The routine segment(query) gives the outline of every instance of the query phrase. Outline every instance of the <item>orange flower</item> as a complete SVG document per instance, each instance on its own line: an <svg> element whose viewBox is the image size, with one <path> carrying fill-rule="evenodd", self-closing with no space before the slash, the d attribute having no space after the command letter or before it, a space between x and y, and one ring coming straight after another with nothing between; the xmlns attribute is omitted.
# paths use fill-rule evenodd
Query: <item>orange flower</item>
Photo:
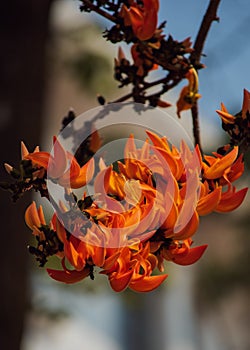
<svg viewBox="0 0 250 350"><path fill-rule="evenodd" d="M234 124L235 120L235 117L228 112L224 104L222 102L221 104L221 110L216 110L216 111L220 116L223 122L223 123L228 124Z"/></svg>
<svg viewBox="0 0 250 350"><path fill-rule="evenodd" d="M81 167L80 166L74 156L67 152L67 154L58 140L54 137L54 148L53 146L54 156L47 152L36 152L26 155L25 158L29 159L33 162L34 166L38 166L46 169L48 174L49 178L56 179L61 186L70 187L74 189L79 188L86 185L90 181L93 176L94 172L94 159L92 159L87 163ZM70 161L70 168L66 170L68 161Z"/></svg>
<svg viewBox="0 0 250 350"><path fill-rule="evenodd" d="M237 192L234 186L231 183L238 179L244 172L244 164L242 160L242 155L237 158L238 154L238 148L236 145L231 151L224 156L223 156L215 152L213 156L204 156L203 169L203 185L197 209L200 215L206 215L212 211L223 212L228 212L236 209L243 201L247 192L247 187ZM223 186L227 185L227 191L224 191Z"/></svg>
<svg viewBox="0 0 250 350"><path fill-rule="evenodd" d="M91 272L91 268L88 266L81 270L80 271L76 270L71 270L66 267L65 263L65 259L63 257L62 262L62 264L63 270L58 270L47 268L47 272L51 278L57 281L62 282L69 284L76 283L89 276Z"/></svg>
<svg viewBox="0 0 250 350"><path fill-rule="evenodd" d="M149 248L149 242L144 246L141 242L139 245L130 247L124 247L122 251L114 266L111 269L102 271L101 273L108 275L111 286L115 291L119 292L123 290L128 287L136 291L142 292L151 291L156 288L168 277L166 275L151 276L152 273L157 264L157 260L154 255L150 253Z"/></svg>
<svg viewBox="0 0 250 350"><path fill-rule="evenodd" d="M103 267L101 268L109 269L113 266L120 254L120 249L105 248L103 240L103 237L95 235L93 231L88 229L83 240L80 239L81 235L78 234L79 238L77 238L76 230L68 239L67 237L65 229L57 218L57 232L60 231L59 237L63 239L64 249L64 256L61 262L62 264L63 270L59 270L47 269L48 273L53 279L66 283L73 283L78 282L90 275L94 266ZM66 268L65 261L66 259L73 268L71 269Z"/></svg>
<svg viewBox="0 0 250 350"><path fill-rule="evenodd" d="M244 170L243 156L241 154L237 159L238 153L238 146L235 146L231 151L224 156L220 154L214 152L214 156L204 156L205 161L203 163L203 175L204 179L216 181L220 185L226 185L230 184L235 181L243 174Z"/></svg>
<svg viewBox="0 0 250 350"><path fill-rule="evenodd" d="M32 230L34 235L36 236L37 235L41 237L41 239L45 239L44 236L44 234L40 229L42 225L46 225L46 224L42 207L40 205L38 211L35 202L33 201L31 205L26 209L25 216L25 221L28 227Z"/></svg>
<svg viewBox="0 0 250 350"><path fill-rule="evenodd" d="M153 35L157 27L158 16L159 4L159 0L143 0L143 6L137 4L134 0L129 8L125 5L123 5L121 10L120 15L124 20L125 26L131 26L135 36L140 40L144 41L150 39Z"/></svg>
<svg viewBox="0 0 250 350"><path fill-rule="evenodd" d="M125 195L124 187L126 180L122 175L117 173L118 172L113 171L112 166L108 166L110 167L106 168L99 172L96 178L95 183L95 192L98 193L108 193L109 195L113 195L120 199L123 199Z"/></svg>
<svg viewBox="0 0 250 350"><path fill-rule="evenodd" d="M174 241L167 249L163 248L162 254L165 259L168 260L175 262L176 264L183 265L189 265L194 263L199 260L205 251L207 247L207 245L203 245L198 247L190 248L192 241L191 239L187 239L182 242L182 243Z"/></svg>
<svg viewBox="0 0 250 350"><path fill-rule="evenodd" d="M84 186L89 182L90 182L94 174L94 158L92 158L85 164L81 167L80 166L77 161L72 155L68 154L68 158L70 159L70 168L58 179L58 183L62 186L66 187L70 187L74 189L80 188Z"/></svg>
<svg viewBox="0 0 250 350"><path fill-rule="evenodd" d="M237 116L230 114L223 103L221 103L221 110L216 110L216 111L220 116L224 124L234 124L236 121ZM244 89L243 93L244 95L243 100L242 109L241 113L242 119L247 119L247 113L250 113L250 92L245 89Z"/></svg>
<svg viewBox="0 0 250 350"><path fill-rule="evenodd" d="M239 178L241 177L244 172L244 167L243 156L242 153L230 167L230 170L229 170L224 178L220 178L220 183L221 185L225 185L229 183L231 183L235 181ZM217 156L219 156L218 153Z"/></svg>
<svg viewBox="0 0 250 350"><path fill-rule="evenodd" d="M244 199L247 193L248 189L249 188L244 188L236 192L236 190L235 186L229 185L228 184L228 188L226 192L222 192L220 201L219 202L215 210L215 211L220 212L229 212L234 210L240 206Z"/></svg>
<svg viewBox="0 0 250 350"><path fill-rule="evenodd" d="M39 166L47 170L49 166L50 177L54 178L58 178L62 175L66 168L67 164L67 160L66 153L61 144L57 141L55 137L54 137L53 141L54 145L53 149L54 153L54 156L47 152L37 152L28 154L24 157L27 159L30 159L34 164Z"/></svg>
<svg viewBox="0 0 250 350"><path fill-rule="evenodd" d="M176 104L177 104L177 114L180 119L180 112L186 110L191 109L194 104L201 96L198 92L198 75L195 69L196 68L190 68L188 72L185 76L189 83L188 85L184 87L181 91L180 96Z"/></svg>
<svg viewBox="0 0 250 350"><path fill-rule="evenodd" d="M213 211L215 211L221 199L221 194L222 190L221 186L218 187L211 191L210 191L208 182L206 180L202 185L199 200L197 204L197 208L196 208L199 215L207 215Z"/></svg>
<svg viewBox="0 0 250 350"><path fill-rule="evenodd" d="M206 156L204 157L207 163L209 163L209 167L204 161L203 164L204 174L204 178L209 179L215 179L222 178L227 179L227 175L230 171L232 166L236 159L238 154L238 147L234 147L234 149L226 155L224 157L220 155L216 154L215 156Z"/></svg>
<svg viewBox="0 0 250 350"><path fill-rule="evenodd" d="M55 215L48 225L46 223L42 207L40 205L38 209L33 201L32 204L26 209L25 216L25 221L27 225L32 231L32 232L36 237L37 244L37 248L30 246L29 245L29 249L33 252L37 259L40 263L40 266L44 266L49 256L55 255L60 258L64 258L64 253L62 250L62 237L58 236L55 217Z"/></svg>

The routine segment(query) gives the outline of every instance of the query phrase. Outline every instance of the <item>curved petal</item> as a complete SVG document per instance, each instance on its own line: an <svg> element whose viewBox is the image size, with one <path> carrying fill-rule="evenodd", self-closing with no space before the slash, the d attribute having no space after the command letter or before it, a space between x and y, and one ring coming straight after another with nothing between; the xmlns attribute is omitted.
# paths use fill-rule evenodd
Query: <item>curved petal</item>
<svg viewBox="0 0 250 350"><path fill-rule="evenodd" d="M129 284L129 288L135 291L140 292L148 292L153 290L160 286L163 282L168 276L167 274L162 274L164 275L150 276L145 276L144 278L134 281L135 282L131 281Z"/></svg>
<svg viewBox="0 0 250 350"><path fill-rule="evenodd" d="M50 161L48 165L49 167L48 171L51 178L58 178L63 175L67 165L67 160L66 153L64 149L58 140L54 136L53 143L53 151L54 155L53 158L53 162Z"/></svg>
<svg viewBox="0 0 250 350"><path fill-rule="evenodd" d="M35 202L33 201L26 210L25 215L25 221L28 227L32 230L34 229L34 225L37 229L38 228L41 226L41 222L37 208Z"/></svg>
<svg viewBox="0 0 250 350"><path fill-rule="evenodd" d="M165 237L173 237L174 239L183 240L189 238L197 231L199 223L199 218L198 214L196 210L195 209L190 219L184 227L179 231L177 224L175 229L174 227L174 232L172 236L168 236L168 235Z"/></svg>
<svg viewBox="0 0 250 350"><path fill-rule="evenodd" d="M85 267L84 269L80 271L74 270L58 270L47 268L47 272L51 278L57 281L66 283L67 284L71 284L76 283L89 276L90 272L90 268L89 267Z"/></svg>
<svg viewBox="0 0 250 350"><path fill-rule="evenodd" d="M148 130L146 130L146 132L153 144L153 145L159 149L167 150L169 153L170 149L169 145L166 139L164 138L159 137L158 135Z"/></svg>
<svg viewBox="0 0 250 350"><path fill-rule="evenodd" d="M211 167L208 167L204 169L204 177L208 179L216 179L222 177L226 169L230 167L236 159L238 154L238 147L236 146L235 145L234 149L225 156L221 158L216 159L216 160Z"/></svg>
<svg viewBox="0 0 250 350"><path fill-rule="evenodd" d="M93 177L94 173L95 165L94 158L91 158L85 165L80 168L79 176L75 179L72 179L70 183L71 184L71 188L76 189L84 186L89 182L90 182Z"/></svg>
<svg viewBox="0 0 250 350"><path fill-rule="evenodd" d="M161 224L161 229L165 230L169 229L173 229L173 228L176 223L178 216L178 210L177 206L174 201L170 194L166 193L165 200L167 201L163 204L165 204L168 211L167 212L167 216L162 225Z"/></svg>
<svg viewBox="0 0 250 350"><path fill-rule="evenodd" d="M110 284L113 290L117 292L120 292L127 288L128 285L131 279L133 274L133 270L130 270L126 272L121 274L119 273L114 273L109 277Z"/></svg>
<svg viewBox="0 0 250 350"><path fill-rule="evenodd" d="M80 167L76 159L73 157L71 160L71 164L69 169L60 177L58 182L61 186L68 187L73 189L77 189L82 187L86 185L92 178L94 174L95 165L94 163L94 159L92 158L85 164L80 168Z"/></svg>
<svg viewBox="0 0 250 350"><path fill-rule="evenodd" d="M208 194L200 198L197 205L196 209L199 215L206 215L210 213L214 210L215 210L219 203L221 198L221 187L219 187L215 189L215 190Z"/></svg>
<svg viewBox="0 0 250 350"><path fill-rule="evenodd" d="M93 251L92 258L94 265L101 267L104 265L105 259L105 248L101 246L95 246L94 248L93 246Z"/></svg>
<svg viewBox="0 0 250 350"><path fill-rule="evenodd" d="M120 255L120 251L116 252L110 256L105 261L103 266L101 267L105 270L108 270L112 268L115 263Z"/></svg>
<svg viewBox="0 0 250 350"><path fill-rule="evenodd" d="M124 159L128 158L129 159L130 159L132 154L135 154L136 150L136 146L134 141L134 137L131 133L128 139L124 148Z"/></svg>
<svg viewBox="0 0 250 350"><path fill-rule="evenodd" d="M218 205L215 210L217 212L223 213L224 212L229 212L234 210L240 206L244 199L248 190L248 188L245 188L240 190L237 192L235 192L235 190L224 192L226 193L222 193L221 199Z"/></svg>
<svg viewBox="0 0 250 350"><path fill-rule="evenodd" d="M55 215L52 220L55 220L55 224L57 235L61 242L64 243L66 242L67 238L67 236L65 228L56 216L57 215Z"/></svg>
<svg viewBox="0 0 250 350"><path fill-rule="evenodd" d="M84 242L79 242L77 249L75 247L71 241L66 240L64 243L64 249L65 255L70 263L76 270L81 271L84 267L86 264L85 260L85 256L82 255L84 254L79 254L79 252L81 249L81 247L84 252L86 251L85 244Z"/></svg>
<svg viewBox="0 0 250 350"><path fill-rule="evenodd" d="M201 258L207 247L207 245L202 245L202 246L191 248L189 250L187 254L183 256L183 255L179 254L181 255L176 254L171 260L175 263L179 265L183 265L183 266L192 264L199 260Z"/></svg>
<svg viewBox="0 0 250 350"><path fill-rule="evenodd" d="M222 110L217 110L216 109L217 115L218 113L221 118L222 122L225 124L234 124L235 122L235 117L226 111L225 112L222 108Z"/></svg>

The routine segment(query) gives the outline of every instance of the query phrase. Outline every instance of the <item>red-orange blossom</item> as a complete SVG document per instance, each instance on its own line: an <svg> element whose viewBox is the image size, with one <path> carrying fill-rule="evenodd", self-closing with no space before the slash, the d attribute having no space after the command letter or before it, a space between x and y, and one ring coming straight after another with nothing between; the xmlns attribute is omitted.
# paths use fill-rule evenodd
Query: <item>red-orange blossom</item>
<svg viewBox="0 0 250 350"><path fill-rule="evenodd" d="M213 211L224 212L236 209L242 202L247 192L246 188L237 192L232 183L243 173L244 165L236 147L224 157L216 153L212 156L201 157L198 146L191 152L183 141L179 151L174 145L170 145L166 138L147 131L148 139L141 148L137 148L131 135L124 150L124 162L118 162L118 169L114 169L112 165L106 166L102 161L95 177L94 185L97 195L101 197L101 207L94 200L82 209L86 221L74 221L71 233L65 228L60 219L60 213L55 213L48 226L57 236L63 247L56 255L61 259L62 270L47 269L48 273L53 279L67 283L75 283L89 276L93 278L94 266L101 269L101 274L107 275L112 289L119 292L128 287L133 290L143 292L155 289L167 278L166 274L154 274L157 268L161 273L165 270L164 261L170 261L182 265L193 264L202 256L207 246L192 247L192 238L198 228L200 215L207 215ZM79 188L91 179L83 175L83 171L89 163L81 168L73 156L66 156L59 142L51 160L47 152L37 152L26 155L35 166L46 171L50 162L60 162L55 173L52 167L52 172L59 185ZM34 202L28 208L25 215L26 223L43 242L45 221L42 208L37 209ZM73 162L65 174L65 166L67 157ZM188 186L195 188L195 196L188 190ZM195 176L190 177L198 165L199 170ZM83 200L87 197L83 193ZM91 171L91 177L95 173ZM68 211L62 207L62 211ZM190 214L190 203L192 210Z"/></svg>

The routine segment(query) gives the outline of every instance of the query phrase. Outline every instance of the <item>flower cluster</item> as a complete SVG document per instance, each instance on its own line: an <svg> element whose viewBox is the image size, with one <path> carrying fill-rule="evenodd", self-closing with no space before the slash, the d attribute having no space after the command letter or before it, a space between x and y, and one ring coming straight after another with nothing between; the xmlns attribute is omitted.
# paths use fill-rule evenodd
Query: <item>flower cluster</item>
<svg viewBox="0 0 250 350"><path fill-rule="evenodd" d="M73 154L64 149L58 139L54 138L52 153L40 151L37 147L31 154L22 142L22 159L17 169L5 163L6 171L15 179L13 183L1 183L1 187L11 192L14 202L27 191L33 189L49 200L56 211L50 221L46 220L41 205L38 209L34 201L26 210L25 221L35 237L37 245L28 248L42 267L51 256L57 256L61 262L61 270L48 268L47 272L55 280L67 283L75 283L87 277L93 278L97 270L108 277L112 290L119 292L129 288L135 291L146 292L155 289L166 279L165 262L170 261L180 265L191 265L201 258L207 246L193 247L193 237L198 228L200 217L215 212L229 212L239 207L246 195L247 187L237 191L234 183L244 172L243 156L249 145L250 93L245 90L242 111L233 117L222 103L219 113L222 120L222 127L230 136L230 143L210 155L202 154L198 136L194 133L196 146L192 151L183 140L178 148L166 138L146 129L147 139L139 148L131 134L128 138L122 159L107 165L101 156L94 157L102 143L98 130L88 133L88 137ZM197 70L203 67L199 60L203 43L198 41L194 58L190 38L177 43L170 35L167 40L162 33L164 24L158 25L159 0L153 0L81 0L83 12L94 11L113 22L113 27L107 30L104 36L113 43L121 42L132 43L131 51L133 63L127 60L121 47L115 60L115 79L120 82L120 87L131 84L133 92L117 101L122 102L129 98L141 103L155 106L168 107L169 103L161 99L162 95L186 78L189 83L182 88L177 104L177 114L192 108L194 128L197 133L198 117L193 111L199 98ZM164 78L151 82L145 81L150 72L159 67L167 74ZM50 184L63 191L63 199L55 200L49 189ZM161 83L161 90L148 95L145 90ZM75 117L71 111L63 123L63 128ZM89 184L94 190L94 194L89 194L87 190ZM89 122L88 128L93 128L96 119ZM106 101L100 96L103 105ZM75 134L72 127L69 132Z"/></svg>
<svg viewBox="0 0 250 350"><path fill-rule="evenodd" d="M81 11L95 11L115 24L109 29L105 30L104 37L113 43L124 42L132 45L130 49L133 61L131 63L119 48L118 59L115 59L114 76L119 83L119 87L128 86L132 86L132 93L130 96L135 102L142 103L147 103L151 106L167 107L171 104L161 98L164 94L179 83L183 78L192 79L193 74L196 70L205 67L200 63L193 63L189 56L194 51L189 37L181 41L174 40L171 35L167 39L163 33L165 22L158 25L158 14L160 5L159 0L152 0L102 1L94 0L90 1L82 0ZM180 97L183 101L179 103L178 110L178 114L181 110L190 109L199 96L196 90L191 92L190 87L188 91L182 92ZM165 77L155 81L149 81L150 71L160 68ZM161 84L161 88L157 91L152 93L147 93L147 89ZM194 85L198 90L198 84ZM196 74L196 83L197 81L197 72ZM192 73L188 73L190 69ZM120 99L124 100L124 96Z"/></svg>
<svg viewBox="0 0 250 350"><path fill-rule="evenodd" d="M107 166L101 158L97 169L94 168L94 159L90 160L81 167L74 156L65 151L59 142L55 138L53 155L36 149L33 153L23 152L23 160L30 162L31 174L41 177L46 181L51 180L65 189L70 207L60 202L50 222L46 223L42 207L37 208L34 202L26 209L25 220L37 241L37 247L29 247L30 252L35 255L41 266L45 265L50 256L55 255L61 260L62 270L47 269L48 273L53 279L67 283L75 283L87 277L94 278L94 267L99 268L101 274L107 275L112 289L118 292L128 287L133 290L143 292L155 289L167 278L166 274L155 274L155 270L164 273L164 261L170 261L182 265L192 264L200 258L207 246L192 247L192 238L199 225L199 216L206 215L213 211L226 212L236 209L242 202L247 192L246 188L237 191L232 183L243 174L244 167L242 157L238 157L238 146L224 156L216 153L212 156L201 156L198 145L192 152L183 141L179 149L169 143L166 138L147 131L148 138L141 148L137 148L132 135L128 138L124 151L124 160ZM79 200L71 190L81 188L92 180L96 195L88 197L85 191ZM91 144L101 144L96 131ZM7 165L8 172L13 173L14 169Z"/></svg>

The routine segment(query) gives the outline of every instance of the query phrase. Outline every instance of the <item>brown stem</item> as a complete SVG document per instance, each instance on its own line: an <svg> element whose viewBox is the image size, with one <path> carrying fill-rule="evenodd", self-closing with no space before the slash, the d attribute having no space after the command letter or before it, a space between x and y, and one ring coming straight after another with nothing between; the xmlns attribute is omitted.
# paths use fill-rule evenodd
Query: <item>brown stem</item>
<svg viewBox="0 0 250 350"><path fill-rule="evenodd" d="M219 19L217 15L217 11L221 0L210 0L209 5L204 16L199 29L194 45L194 51L191 53L190 58L191 63L196 66L200 64L200 58L202 54L207 35L213 21L218 21Z"/></svg>
<svg viewBox="0 0 250 350"><path fill-rule="evenodd" d="M213 21L218 21L219 19L217 15L217 11L221 0L210 0L209 5L204 16L200 26L194 45L194 51L191 53L190 58L191 63L198 68L200 65L200 60L203 50L206 39L210 28ZM199 117L197 100L191 110L192 115L194 143L199 146L202 154L202 150L200 136Z"/></svg>
<svg viewBox="0 0 250 350"><path fill-rule="evenodd" d="M139 89L141 93L142 92L145 91L150 88L157 85L162 84L167 84L168 80L169 82L169 77L165 77L155 81L143 84L145 85ZM127 100L132 97L133 97L133 92L131 92L113 101L109 102L110 103L116 103L123 102ZM183 78L180 78L173 80L174 81L170 84L169 84L167 89L165 89L165 93L166 92L176 86L182 79Z"/></svg>
<svg viewBox="0 0 250 350"><path fill-rule="evenodd" d="M82 3L86 5L90 10L95 12L97 13L103 17L115 23L117 23L117 19L113 16L100 8L94 5L88 0L82 0Z"/></svg>
<svg viewBox="0 0 250 350"><path fill-rule="evenodd" d="M133 92L129 93L120 97L117 99L113 101L108 102L110 103L117 103L126 101L132 97L133 97L133 93L131 93Z"/></svg>
<svg viewBox="0 0 250 350"><path fill-rule="evenodd" d="M198 112L198 107L197 100L194 105L193 105L191 109L193 125L193 130L194 144L197 145L198 145L202 155L203 155L202 146L201 148L200 131L199 123Z"/></svg>

